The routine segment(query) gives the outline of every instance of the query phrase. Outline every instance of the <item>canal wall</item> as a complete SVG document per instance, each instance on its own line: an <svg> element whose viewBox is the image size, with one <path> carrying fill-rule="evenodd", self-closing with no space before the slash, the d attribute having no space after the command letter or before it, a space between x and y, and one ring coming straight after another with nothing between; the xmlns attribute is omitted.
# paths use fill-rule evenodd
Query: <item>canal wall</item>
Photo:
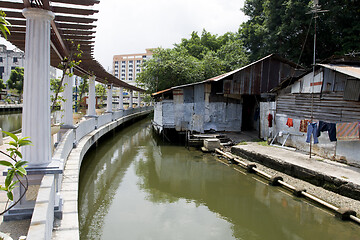
<svg viewBox="0 0 360 240"><path fill-rule="evenodd" d="M0 105L0 112L16 111L21 111L22 109L22 104L6 104L4 105Z"/></svg>
<svg viewBox="0 0 360 240"><path fill-rule="evenodd" d="M53 156L53 161L60 165L64 172L59 176L52 174L45 175L41 183L38 194L27 238L28 240L39 239L79 239L78 204L78 194L79 176L82 159L91 146L95 144L100 138L111 131L127 122L136 121L137 119L145 117L153 111L153 107L146 107L124 110L106 114L80 122L74 129L69 129L62 137L57 147ZM56 209L57 204L61 206L61 209ZM56 198L55 195L60 195L60 198ZM54 207L55 209L55 218L54 217ZM56 199L60 199L60 203Z"/></svg>

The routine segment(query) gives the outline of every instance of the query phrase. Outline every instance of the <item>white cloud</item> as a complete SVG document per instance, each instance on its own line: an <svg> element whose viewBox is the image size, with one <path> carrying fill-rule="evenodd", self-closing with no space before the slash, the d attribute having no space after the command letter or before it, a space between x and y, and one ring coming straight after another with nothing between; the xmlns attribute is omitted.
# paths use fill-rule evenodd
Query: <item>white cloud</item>
<svg viewBox="0 0 360 240"><path fill-rule="evenodd" d="M231 30L233 32L238 30L239 26L246 18L239 8L243 7L244 1L232 0L223 1L219 0L140 0L125 1L105 0L100 2L99 6L98 23L95 46L95 58L107 69L111 67L113 54L138 53L145 52L145 48L160 47L171 48L175 43L179 43L182 38L189 38L192 31L198 31L200 34L203 28L212 33L220 35Z"/></svg>

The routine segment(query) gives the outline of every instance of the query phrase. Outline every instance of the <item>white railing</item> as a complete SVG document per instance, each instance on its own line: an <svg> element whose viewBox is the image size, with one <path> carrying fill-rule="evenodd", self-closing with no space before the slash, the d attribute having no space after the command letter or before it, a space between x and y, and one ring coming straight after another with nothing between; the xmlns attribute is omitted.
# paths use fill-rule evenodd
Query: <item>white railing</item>
<svg viewBox="0 0 360 240"><path fill-rule="evenodd" d="M97 126L98 128L106 124L111 122L112 120L112 113L106 113L104 114L99 116L98 119Z"/></svg>
<svg viewBox="0 0 360 240"><path fill-rule="evenodd" d="M54 208L56 205L55 201L57 201L59 192L61 185L62 174L46 174L43 178L39 189L30 226L26 240L50 240L52 236L54 217ZM146 107L118 111L114 113L110 113L100 116L97 118L91 118L81 122L78 125L75 129L69 129L63 136L56 149L53 157L53 161L60 161L62 170L64 170L65 162L74 146L85 136L91 132L94 131L96 126L101 126L107 123L111 123L116 126L118 126L118 122L114 122L122 118L126 121L133 118L127 116L136 113L150 111L153 107L150 106Z"/></svg>
<svg viewBox="0 0 360 240"><path fill-rule="evenodd" d="M73 129L69 129L63 136L58 144L58 145L53 156L53 159L62 160L66 159L70 153L73 148L73 146L75 135L75 130Z"/></svg>
<svg viewBox="0 0 360 240"><path fill-rule="evenodd" d="M75 142L77 142L82 138L89 133L94 130L97 123L97 119L95 118L91 118L84 121L80 122L75 131Z"/></svg>
<svg viewBox="0 0 360 240"><path fill-rule="evenodd" d="M113 114L113 119L115 120L120 118L124 116L124 110L118 110L120 111L115 111Z"/></svg>
<svg viewBox="0 0 360 240"><path fill-rule="evenodd" d="M51 174L46 174L43 178L39 189L29 230L28 231L27 240L34 240L51 239L53 227L54 219L55 195L55 175Z"/></svg>

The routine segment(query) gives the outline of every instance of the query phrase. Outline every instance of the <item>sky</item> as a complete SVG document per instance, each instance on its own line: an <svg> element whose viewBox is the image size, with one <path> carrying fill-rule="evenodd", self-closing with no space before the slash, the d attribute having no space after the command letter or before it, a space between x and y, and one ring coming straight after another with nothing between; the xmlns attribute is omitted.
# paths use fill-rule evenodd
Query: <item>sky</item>
<svg viewBox="0 0 360 240"><path fill-rule="evenodd" d="M244 0L133 0L129 1L109 0L101 0L98 6L99 12L96 16L99 20L97 22L94 56L103 66L107 70L112 68L112 60L114 55L140 53L145 53L145 48L154 48L159 47L168 48L172 48L174 43L180 43L182 38L189 38L193 30L200 34L204 28L213 34L221 35L229 31L234 32L238 30L240 24L247 20L241 9L244 5Z"/></svg>
<svg viewBox="0 0 360 240"><path fill-rule="evenodd" d="M94 55L96 60L100 62L106 70L112 70L112 60L114 55L140 53L145 53L145 48L154 48L159 47L168 48L172 48L175 43L180 43L182 38L190 38L192 31L197 31L200 35L203 29L213 34L221 35L229 31L234 32L238 30L240 24L248 19L241 10L244 5L244 0L132 0L128 1L120 0L102 0L94 7L100 11L93 16L97 21ZM0 43L6 42L1 38Z"/></svg>

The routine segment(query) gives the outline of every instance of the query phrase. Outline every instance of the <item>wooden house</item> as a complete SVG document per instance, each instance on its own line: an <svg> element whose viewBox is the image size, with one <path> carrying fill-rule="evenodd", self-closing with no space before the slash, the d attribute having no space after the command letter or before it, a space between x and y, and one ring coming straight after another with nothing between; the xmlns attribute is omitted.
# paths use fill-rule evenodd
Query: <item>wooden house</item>
<svg viewBox="0 0 360 240"><path fill-rule="evenodd" d="M268 92L277 87L283 82L290 78L301 74L305 71L293 63L275 54L272 54L246 66L236 70L196 83L173 87L153 94L156 101L153 124L156 129L161 132L175 130L178 132L184 132L189 131L203 133L209 131L232 131L259 130L259 123L260 101L273 97Z"/></svg>
<svg viewBox="0 0 360 240"><path fill-rule="evenodd" d="M283 145L290 146L309 152L310 150L310 143L306 142L307 134L301 125L309 120L319 125L320 121L327 124L336 124L338 137L337 141L329 138L329 132L320 132L319 143L315 145L312 138L311 152L324 157L337 159L355 165L360 165L360 137L359 133L360 109L360 61L348 58L342 58L338 59L331 59L316 65L315 74L311 71L297 78L286 80L270 92L276 93L275 101L261 103L261 137L265 139L269 137L274 138ZM353 129L339 138L340 127L345 128L350 127ZM269 128L269 123L268 118L269 114L273 115L273 126Z"/></svg>

